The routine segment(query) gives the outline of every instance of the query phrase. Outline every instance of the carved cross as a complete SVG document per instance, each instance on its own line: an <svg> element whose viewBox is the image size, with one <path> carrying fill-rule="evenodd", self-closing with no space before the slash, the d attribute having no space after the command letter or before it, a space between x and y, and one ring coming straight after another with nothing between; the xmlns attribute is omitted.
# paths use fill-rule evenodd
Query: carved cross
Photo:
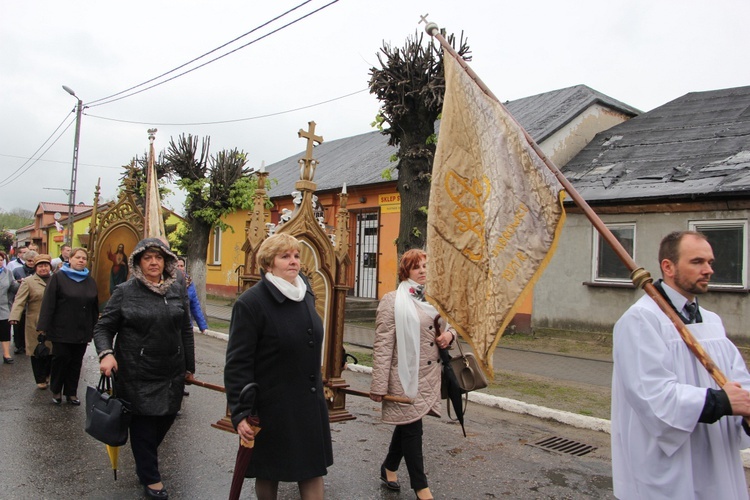
<svg viewBox="0 0 750 500"><path fill-rule="evenodd" d="M316 123L313 121L308 122L309 127L307 133L301 128L298 133L298 137L303 137L307 139L307 143L306 152L304 160L309 161L313 159L312 153L315 141L319 144L323 142L323 136L317 136L314 134Z"/></svg>

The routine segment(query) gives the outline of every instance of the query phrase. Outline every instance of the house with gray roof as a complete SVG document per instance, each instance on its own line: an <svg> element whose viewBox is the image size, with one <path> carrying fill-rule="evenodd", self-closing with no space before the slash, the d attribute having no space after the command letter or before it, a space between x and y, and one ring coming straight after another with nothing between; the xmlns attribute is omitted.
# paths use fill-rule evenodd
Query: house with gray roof
<svg viewBox="0 0 750 500"><path fill-rule="evenodd" d="M674 230L697 230L706 234L713 247L716 260L709 293L700 297L701 304L722 316L728 335L750 337L746 327L748 317L748 220L750 216L750 86L711 91L693 92L601 132L561 169L563 173L640 266L649 271L654 279L661 278L657 254L661 238ZM534 327L610 332L618 317L643 293L631 284L627 271L582 213L571 202L566 205L568 216L555 254L535 288L532 323Z"/></svg>
<svg viewBox="0 0 750 500"><path fill-rule="evenodd" d="M352 235L351 247L353 267L351 279L351 292L354 296L378 299L396 287L397 259L395 242L400 218L400 199L396 189L397 170L392 169L392 178L384 178L383 173L396 165L390 161L398 149L387 145L387 137L377 131L356 136L326 141L314 147L313 156L319 163L313 180L317 185L318 212L330 228L334 227L338 204L338 194L346 183ZM547 156L560 166L565 164L574 156L598 133L637 116L641 111L583 85L578 85L508 102L504 104L539 144ZM270 179L269 195L273 203L272 220L277 222L282 209L293 209L292 194L296 181L300 178L298 161L305 154L301 152L267 167ZM531 305L517 316L528 324ZM317 123L316 133L325 137L325 123Z"/></svg>

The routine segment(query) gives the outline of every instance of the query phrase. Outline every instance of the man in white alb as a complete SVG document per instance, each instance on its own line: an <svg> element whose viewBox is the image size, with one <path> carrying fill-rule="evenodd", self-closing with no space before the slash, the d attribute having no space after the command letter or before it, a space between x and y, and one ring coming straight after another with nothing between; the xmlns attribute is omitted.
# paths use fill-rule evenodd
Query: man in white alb
<svg viewBox="0 0 750 500"><path fill-rule="evenodd" d="M750 414L750 375L738 350L726 336L721 319L714 313L698 306L696 296L707 292L715 255L703 234L685 231L672 233L661 240L659 259L663 279L655 284L729 381L721 389L688 349L673 324L648 295L642 297L626 311L614 327L611 433L614 494L619 499L748 499L748 491L739 450L750 446L749 427L743 424L743 417Z"/></svg>

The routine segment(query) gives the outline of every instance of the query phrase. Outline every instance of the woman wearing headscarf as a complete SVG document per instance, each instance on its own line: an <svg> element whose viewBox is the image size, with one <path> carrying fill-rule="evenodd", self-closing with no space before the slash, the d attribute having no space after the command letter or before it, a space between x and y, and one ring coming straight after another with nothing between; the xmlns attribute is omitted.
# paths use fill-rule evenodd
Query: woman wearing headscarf
<svg viewBox="0 0 750 500"><path fill-rule="evenodd" d="M43 358L35 356L35 349L38 342L39 334L36 327L38 322L44 295L48 284L51 278L51 269L50 254L41 254L34 258L35 273L24 279L18 290L10 315L10 323L14 325L18 324L25 313L26 317L25 326L26 352L30 359L33 373L38 388L42 390L47 389L50 376L51 362L51 355ZM50 341L44 340L47 348L51 348Z"/></svg>
<svg viewBox="0 0 750 500"><path fill-rule="evenodd" d="M315 308L315 298L308 282L300 273L300 242L290 234L274 234L262 243L257 256L260 268L264 271L261 281L242 294L233 306L224 374L227 399L233 424L244 441L255 441L253 454L245 475L256 478L255 487L258 500L276 499L280 481L297 482L302 500L316 500L324 498L324 476L333 462L329 416L323 389L321 362L323 324ZM246 384L258 383L257 401L240 400L240 394ZM256 436L247 419L255 403L262 430Z"/></svg>
<svg viewBox="0 0 750 500"><path fill-rule="evenodd" d="M6 268L7 260L7 255L4 251L0 251L0 344L2 348L4 364L13 364L15 360L11 357L10 348L11 327L9 321L10 309L13 302L13 294L18 287L18 285L13 276L11 271Z"/></svg>
<svg viewBox="0 0 750 500"><path fill-rule="evenodd" d="M88 344L92 340L93 330L99 316L97 285L87 269L88 253L83 247L72 249L69 262L64 264L49 280L43 299L36 329L52 342L52 357L50 371L50 385L53 401L57 405L61 404L63 394L69 404L79 406L80 402L77 393L83 358Z"/></svg>
<svg viewBox="0 0 750 500"><path fill-rule="evenodd" d="M427 254L423 250L413 249L403 253L399 267L400 283L396 291L387 293L381 300L376 315L376 332L373 348L373 369L370 396L373 401L382 402L382 422L395 425L388 452L380 468L380 479L389 490L400 490L396 474L402 459L406 462L411 486L419 499L432 499L424 469L422 446L423 425L421 420L425 415L440 416L440 402L441 368L439 360L439 349L449 347L455 338L455 332L448 327L436 338L433 323L438 313L434 307L425 301L424 290L426 279ZM383 400L384 395L408 397L413 403L402 403Z"/></svg>
<svg viewBox="0 0 750 500"><path fill-rule="evenodd" d="M116 287L95 329L94 340L100 363L100 372L108 376L115 372L115 390L118 397L130 403L132 418L130 426L130 442L138 477L147 496L151 498L168 499L168 493L160 474L158 460L158 448L172 425L182 402L186 376L195 371L194 340L185 285L177 280L177 257L162 240L148 237L138 243L128 259L132 278Z"/></svg>

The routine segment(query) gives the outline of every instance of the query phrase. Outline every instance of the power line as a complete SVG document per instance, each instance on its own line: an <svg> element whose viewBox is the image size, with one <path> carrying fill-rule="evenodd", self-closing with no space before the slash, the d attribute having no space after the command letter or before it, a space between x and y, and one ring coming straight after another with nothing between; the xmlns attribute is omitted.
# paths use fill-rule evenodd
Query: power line
<svg viewBox="0 0 750 500"><path fill-rule="evenodd" d="M255 120L294 112L314 107L332 102L370 90L366 88L347 94L313 104L287 110L249 117L218 121L205 122L171 123L147 122L118 119L85 113L87 117L96 118L114 122L143 125L164 126L191 126L212 125L232 123Z"/></svg>
<svg viewBox="0 0 750 500"><path fill-rule="evenodd" d="M0 188L4 187L16 180L38 162L40 158L46 154L49 150L62 136L75 121L73 118L57 137L35 160L24 169L19 172L19 170L23 168L44 145L45 143L49 141L49 137L33 155L12 174L2 181L0 181ZM62 126L62 122L52 134L52 135Z"/></svg>
<svg viewBox="0 0 750 500"><path fill-rule="evenodd" d="M88 104L90 105L113 98L159 79L209 55L241 39L270 24L303 6L313 0L306 0L306 1L276 17L260 25L248 32L222 45L164 73L139 84L109 96L92 101Z"/></svg>
<svg viewBox="0 0 750 500"><path fill-rule="evenodd" d="M79 166L83 166L101 168L115 169L119 169L123 167L117 167L106 165L79 163ZM52 160L42 159L41 157L36 159L36 161L51 163L70 164L70 161L56 160ZM14 158L19 159L30 160L33 158L29 158L22 156L4 154L0 154L0 157Z"/></svg>
<svg viewBox="0 0 750 500"><path fill-rule="evenodd" d="M176 75L172 77L136 91L107 100L101 100L96 104L91 105L87 104L87 107L95 107L100 106L133 96L164 84L194 71L234 53L278 32L338 2L340 0L332 0L331 2L296 19L276 29L230 51L197 66Z"/></svg>

